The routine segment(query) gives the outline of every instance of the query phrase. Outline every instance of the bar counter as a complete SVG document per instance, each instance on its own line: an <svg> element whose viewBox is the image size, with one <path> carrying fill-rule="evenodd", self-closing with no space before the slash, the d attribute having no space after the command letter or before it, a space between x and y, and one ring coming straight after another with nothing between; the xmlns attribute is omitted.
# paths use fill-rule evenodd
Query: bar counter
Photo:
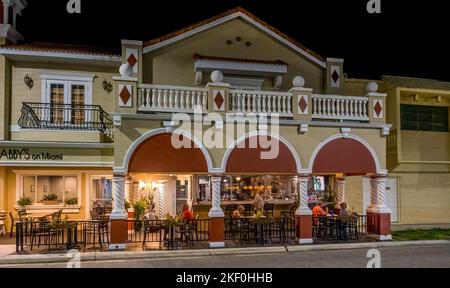
<svg viewBox="0 0 450 288"><path fill-rule="evenodd" d="M273 200L266 200L265 203L268 204L275 204L274 209L274 217L280 217L282 211L286 211L286 212L290 211L291 206L295 203L295 199L286 200L280 199L275 199ZM193 210L194 214L198 214L200 218L208 218L208 214L212 206L212 201L204 201L193 204ZM225 207L229 205L242 205L253 204L253 200L246 201L221 201L221 205L225 212Z"/></svg>

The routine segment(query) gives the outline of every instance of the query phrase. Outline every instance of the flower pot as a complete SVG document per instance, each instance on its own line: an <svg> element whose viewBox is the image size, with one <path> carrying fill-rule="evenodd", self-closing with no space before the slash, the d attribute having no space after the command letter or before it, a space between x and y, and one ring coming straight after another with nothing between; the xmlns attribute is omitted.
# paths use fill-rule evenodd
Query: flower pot
<svg viewBox="0 0 450 288"><path fill-rule="evenodd" d="M59 203L59 201L57 200L54 200L50 201L43 201L43 204L46 205L58 205Z"/></svg>

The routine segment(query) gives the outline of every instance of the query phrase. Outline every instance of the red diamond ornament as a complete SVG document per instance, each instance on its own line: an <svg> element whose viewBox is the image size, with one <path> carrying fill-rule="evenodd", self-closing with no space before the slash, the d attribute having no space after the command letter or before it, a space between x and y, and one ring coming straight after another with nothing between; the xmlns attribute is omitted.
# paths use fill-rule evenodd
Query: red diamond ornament
<svg viewBox="0 0 450 288"><path fill-rule="evenodd" d="M308 104L305 99L306 98L302 97L301 98L299 102L299 107L301 112L304 113L305 113L306 110L308 106Z"/></svg>
<svg viewBox="0 0 450 288"><path fill-rule="evenodd" d="M127 61L130 66L133 67L136 65L137 61L136 56L135 58L134 54L132 54L128 57Z"/></svg>
<svg viewBox="0 0 450 288"><path fill-rule="evenodd" d="M382 107L379 101L378 100L374 107L374 110L377 116L377 117L381 117L380 116L382 112Z"/></svg>
<svg viewBox="0 0 450 288"><path fill-rule="evenodd" d="M222 109L223 103L224 103L224 99L221 93L222 92L217 92L216 97L215 95L214 101L218 109Z"/></svg>
<svg viewBox="0 0 450 288"><path fill-rule="evenodd" d="M130 92L126 86L125 85L119 95L124 105L127 105L131 97L131 93Z"/></svg>
<svg viewBox="0 0 450 288"><path fill-rule="evenodd" d="M340 77L337 71L334 71L331 76L333 81L336 83L338 82L336 81L338 81Z"/></svg>

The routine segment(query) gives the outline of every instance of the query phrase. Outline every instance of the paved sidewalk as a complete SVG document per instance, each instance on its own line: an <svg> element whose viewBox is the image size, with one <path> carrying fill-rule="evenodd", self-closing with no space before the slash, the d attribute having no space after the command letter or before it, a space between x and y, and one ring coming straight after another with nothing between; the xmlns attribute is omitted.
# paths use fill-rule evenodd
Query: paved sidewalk
<svg viewBox="0 0 450 288"><path fill-rule="evenodd" d="M306 246L276 246L270 247L238 248L216 249L190 250L163 251L129 252L99 252L81 253L80 258L82 262L93 261L130 260L172 258L197 257L228 255L252 255L275 254L315 251L328 251L347 250L384 248L388 247L425 246L450 245L450 241L406 241L404 242L381 242L367 243L345 244L314 245ZM19 255L0 257L0 265L5 265L39 263L63 263L67 262L71 259L72 255L60 254L54 255Z"/></svg>

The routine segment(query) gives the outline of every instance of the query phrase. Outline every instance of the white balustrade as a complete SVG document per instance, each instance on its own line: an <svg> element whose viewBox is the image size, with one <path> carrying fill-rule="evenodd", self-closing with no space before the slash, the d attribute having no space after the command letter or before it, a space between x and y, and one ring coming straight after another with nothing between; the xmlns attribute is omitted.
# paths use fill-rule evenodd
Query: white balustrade
<svg viewBox="0 0 450 288"><path fill-rule="evenodd" d="M202 112L206 112L208 108L207 104L208 92L206 88L181 87L175 86L149 85L141 85L139 91L138 110L142 112L182 112L193 113L196 106L201 106Z"/></svg>
<svg viewBox="0 0 450 288"><path fill-rule="evenodd" d="M368 108L369 98L365 97L337 96L329 95L312 95L313 111L313 119L345 120L365 121L369 121Z"/></svg>
<svg viewBox="0 0 450 288"><path fill-rule="evenodd" d="M292 93L276 92L241 90L230 90L231 104L231 111L234 113L241 113L245 114L252 113L276 113L283 117L293 117L292 104Z"/></svg>

